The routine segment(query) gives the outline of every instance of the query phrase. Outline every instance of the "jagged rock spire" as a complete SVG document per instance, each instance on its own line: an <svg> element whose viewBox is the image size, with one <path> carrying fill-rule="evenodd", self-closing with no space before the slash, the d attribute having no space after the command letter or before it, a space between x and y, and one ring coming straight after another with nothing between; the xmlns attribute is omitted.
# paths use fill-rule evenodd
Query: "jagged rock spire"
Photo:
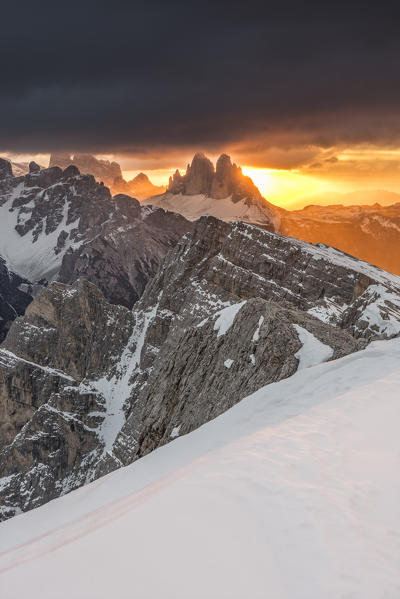
<svg viewBox="0 0 400 599"><path fill-rule="evenodd" d="M221 199L231 196L236 200L246 197L253 198L260 198L261 194L250 178L243 175L241 168L231 162L231 158L227 154L223 154L218 158L215 170L213 163L201 152L195 154L191 164L187 166L186 174L182 176L177 169L173 176L169 181L168 191L175 194L180 193L187 195L203 194L211 197L215 199Z"/></svg>
<svg viewBox="0 0 400 599"><path fill-rule="evenodd" d="M6 159L0 158L0 180L3 179L10 177L13 177L12 167L10 162Z"/></svg>

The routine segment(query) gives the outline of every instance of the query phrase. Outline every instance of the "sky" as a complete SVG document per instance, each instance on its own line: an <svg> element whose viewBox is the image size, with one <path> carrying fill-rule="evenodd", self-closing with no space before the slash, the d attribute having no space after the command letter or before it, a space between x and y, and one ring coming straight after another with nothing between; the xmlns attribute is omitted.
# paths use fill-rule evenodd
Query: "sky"
<svg viewBox="0 0 400 599"><path fill-rule="evenodd" d="M395 2L265 2L173 2L94 1L59 3L43 0L38 4L22 0L2 6L2 23L8 23L1 35L0 154L15 158L45 155L53 151L85 151L117 158L126 172L147 171L157 185L173 168L184 168L195 152L201 150L213 157L224 151L257 180L264 193L290 203L297 195L360 189L385 189L400 192L400 92L398 16L400 10Z"/></svg>

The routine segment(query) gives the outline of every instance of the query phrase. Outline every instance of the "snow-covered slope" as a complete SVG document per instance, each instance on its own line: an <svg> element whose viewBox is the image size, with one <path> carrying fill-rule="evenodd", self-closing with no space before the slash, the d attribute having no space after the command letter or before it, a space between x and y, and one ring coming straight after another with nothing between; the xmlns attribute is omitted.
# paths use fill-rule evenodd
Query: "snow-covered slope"
<svg viewBox="0 0 400 599"><path fill-rule="evenodd" d="M192 195L176 194L168 192L160 196L156 196L146 199L143 203L153 205L168 210L179 213L189 220L193 221L204 215L210 215L228 222L241 221L269 227L273 225L275 229L279 228L279 214L269 202L262 198L245 198L235 201L231 196L221 199L217 199L201 194Z"/></svg>
<svg viewBox="0 0 400 599"><path fill-rule="evenodd" d="M400 595L400 441L398 423L400 416L400 339L374 342L365 350L329 363L302 369L289 379L264 387L215 420L157 450L129 466L42 507L0 524L0 594L8 599L36 599L167 598L180 599L206 598L341 599L397 599Z"/></svg>

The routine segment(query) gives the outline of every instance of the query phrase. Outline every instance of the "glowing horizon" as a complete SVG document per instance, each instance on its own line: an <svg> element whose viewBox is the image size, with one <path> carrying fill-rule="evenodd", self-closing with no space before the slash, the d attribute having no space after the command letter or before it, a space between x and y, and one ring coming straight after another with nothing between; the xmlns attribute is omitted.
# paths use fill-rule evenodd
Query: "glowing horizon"
<svg viewBox="0 0 400 599"><path fill-rule="evenodd" d="M242 166L243 173L251 178L264 197L273 204L288 209L298 209L310 203L326 204L331 203L361 203L370 204L376 201L385 205L399 200L394 197L390 198L390 193L400 193L400 149L386 147L356 146L341 148L317 149L312 157L308 156L307 161L303 155L301 161L297 155L298 166L289 168L271 168L253 164L282 159L282 148L277 148L275 155L265 156L258 150L251 155L234 148L226 148L234 163ZM146 173L153 184L159 186L167 186L169 177L178 169L183 174L193 154L181 155L176 149L161 156L157 154L142 159L140 155L96 154L97 158L117 161L120 165L125 179L130 180L140 172ZM48 164L49 154L15 154L4 152L3 156L15 162L25 162L32 159L44 166ZM348 198L342 198L341 194L355 193L360 193ZM210 159L215 163L219 154L210 154ZM291 159L297 158L291 155Z"/></svg>
<svg viewBox="0 0 400 599"><path fill-rule="evenodd" d="M380 198L378 193L399 193L400 189L396 186L390 185L386 186L377 184L375 180L370 181L360 180L356 178L352 181L331 178L303 173L300 169L296 170L274 169L262 168L245 165L242 169L243 174L250 177L266 199L277 206L288 209L298 209L310 204L314 196L316 203L347 203L346 198L342 198L341 194L359 192L362 200L357 202L357 198L353 197L352 203L374 203L378 201L383 204L387 204L389 200L385 197ZM124 178L128 181L141 172L145 172L153 184L159 186L167 186L169 177L176 171L175 167L164 169L139 169L131 170L123 169ZM375 195L362 199L362 192L376 192ZM177 168L184 174L185 168ZM334 199L336 194L338 199Z"/></svg>

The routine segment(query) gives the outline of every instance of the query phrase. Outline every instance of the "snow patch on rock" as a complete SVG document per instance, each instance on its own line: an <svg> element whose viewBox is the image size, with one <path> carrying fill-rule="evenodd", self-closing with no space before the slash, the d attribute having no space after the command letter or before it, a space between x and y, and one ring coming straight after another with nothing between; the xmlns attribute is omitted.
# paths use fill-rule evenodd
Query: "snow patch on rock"
<svg viewBox="0 0 400 599"><path fill-rule="evenodd" d="M304 328L298 325L293 325L297 333L302 346L300 350L294 354L299 361L298 370L311 367L327 361L333 356L333 349L329 346L321 342L317 338Z"/></svg>

